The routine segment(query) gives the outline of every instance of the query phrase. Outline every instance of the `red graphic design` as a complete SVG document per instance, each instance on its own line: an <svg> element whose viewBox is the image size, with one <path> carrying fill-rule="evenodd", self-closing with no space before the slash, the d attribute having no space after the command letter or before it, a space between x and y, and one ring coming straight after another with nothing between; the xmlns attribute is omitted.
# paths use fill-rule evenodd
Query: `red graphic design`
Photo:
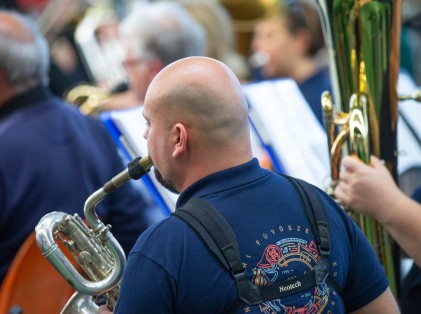
<svg viewBox="0 0 421 314"><path fill-rule="evenodd" d="M258 267L267 268L269 268L278 263L281 258L283 258L283 255L281 249L276 245L269 245L265 250L262 258L258 264Z"/></svg>

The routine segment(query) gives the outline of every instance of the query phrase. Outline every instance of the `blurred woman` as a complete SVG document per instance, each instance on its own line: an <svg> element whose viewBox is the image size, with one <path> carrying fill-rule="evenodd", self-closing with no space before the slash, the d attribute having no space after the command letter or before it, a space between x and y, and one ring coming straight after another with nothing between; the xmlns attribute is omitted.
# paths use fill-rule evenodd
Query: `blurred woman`
<svg viewBox="0 0 421 314"><path fill-rule="evenodd" d="M256 24L251 47L253 54L251 59L258 71L255 75L254 79L263 79L287 77L294 79L318 119L322 124L322 117L320 97L322 92L331 88L327 63L327 57L324 47L324 39L317 4L310 0L294 0L286 2L276 14L272 15Z"/></svg>

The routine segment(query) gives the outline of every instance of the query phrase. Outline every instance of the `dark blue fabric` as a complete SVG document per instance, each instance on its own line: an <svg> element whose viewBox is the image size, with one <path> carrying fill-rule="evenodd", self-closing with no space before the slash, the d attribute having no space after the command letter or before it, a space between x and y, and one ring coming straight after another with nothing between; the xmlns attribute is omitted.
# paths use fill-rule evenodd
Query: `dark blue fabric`
<svg viewBox="0 0 421 314"><path fill-rule="evenodd" d="M323 125L323 118L321 100L321 96L324 91L328 91L332 94L331 82L328 69L322 69L314 75L298 85L298 86L304 97L306 99L314 114L317 118L321 125Z"/></svg>
<svg viewBox="0 0 421 314"><path fill-rule="evenodd" d="M207 176L186 189L178 198L177 208L193 197L201 197L217 208L226 219L237 236L243 262L250 280L256 283L283 281L291 277L301 275L315 267L318 258L316 245L296 190L286 179L273 172L260 168L256 158L248 163ZM223 313L237 300L235 282L198 236L187 224L177 217L170 217L148 229L139 239L129 256L115 313L119 314L144 313ZM332 243L330 263L330 274L342 290L343 302L338 294L325 286L308 290L303 293L243 310L249 313L285 313L294 312L311 313L323 308L323 313L341 313L353 311L369 303L386 290L388 283L382 267L360 230L334 201L322 191L317 189L326 208L329 220Z"/></svg>
<svg viewBox="0 0 421 314"><path fill-rule="evenodd" d="M414 313L421 308L421 269L414 263L409 272L404 279L402 283L402 287L400 296L399 301L399 305L403 314L410 314ZM412 198L419 203L421 203L421 186L419 186L412 195Z"/></svg>
<svg viewBox="0 0 421 314"><path fill-rule="evenodd" d="M419 186L414 192L412 196L413 199L419 203L421 203L421 186Z"/></svg>
<svg viewBox="0 0 421 314"><path fill-rule="evenodd" d="M62 211L72 214L77 213L83 217L83 209L86 198L125 168L115 146L100 122L80 114L76 108L64 103L60 99L51 97L49 92L38 86L27 93L17 97L0 109L0 270L0 282L19 247L44 215L53 211ZM97 213L104 222L112 225L112 231L127 253L134 244L140 233L150 225L149 214L156 209L147 206L137 190L131 184L127 183L104 199L97 207Z"/></svg>

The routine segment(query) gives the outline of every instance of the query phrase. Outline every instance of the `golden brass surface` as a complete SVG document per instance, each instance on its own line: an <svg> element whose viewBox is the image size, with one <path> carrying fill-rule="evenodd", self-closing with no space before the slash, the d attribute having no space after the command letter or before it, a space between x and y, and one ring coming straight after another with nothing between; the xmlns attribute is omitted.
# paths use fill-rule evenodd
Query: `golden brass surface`
<svg viewBox="0 0 421 314"><path fill-rule="evenodd" d="M234 23L249 22L254 22L258 20L273 14L275 10L279 8L279 2L283 2L276 0L251 0L247 1L239 0L220 0L220 2L228 11L233 19Z"/></svg>
<svg viewBox="0 0 421 314"><path fill-rule="evenodd" d="M83 114L88 115L96 115L102 111L102 106L108 101L111 96L111 93L101 88L92 85L86 84L81 84L66 92L64 98L66 101L79 107L79 109Z"/></svg>
<svg viewBox="0 0 421 314"><path fill-rule="evenodd" d="M402 1L354 0L317 0L320 9L326 44L329 54L333 94L333 100L329 93L323 93L322 104L325 128L328 139L332 180L327 190L331 196L339 179L340 162L343 155L355 155L368 164L370 160L370 155L374 155L383 160L395 179L397 178L397 141L396 134L398 111L397 83L399 67L399 48ZM350 208L345 209L360 227L380 259L388 277L392 291L396 294L396 274L392 251L392 241L384 229L376 220L354 212Z"/></svg>

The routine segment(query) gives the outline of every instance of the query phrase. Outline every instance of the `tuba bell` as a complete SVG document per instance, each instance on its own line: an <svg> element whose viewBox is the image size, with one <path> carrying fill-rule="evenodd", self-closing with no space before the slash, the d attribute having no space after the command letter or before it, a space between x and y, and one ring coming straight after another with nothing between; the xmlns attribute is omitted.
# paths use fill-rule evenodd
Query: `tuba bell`
<svg viewBox="0 0 421 314"><path fill-rule="evenodd" d="M396 181L397 177L397 133L398 106L397 83L399 68L399 47L402 0L317 0L321 17L325 40L328 50L332 83L333 97L327 92L323 93L321 99L324 116L324 124L328 140L331 171L331 181L326 191L332 196L336 184L339 179L340 161L343 154L355 155L369 165L371 154L383 160ZM346 209L365 234L383 265L392 290L396 296L397 289L396 284L398 280L390 237L377 221L364 215L357 214L350 209Z"/></svg>
<svg viewBox="0 0 421 314"><path fill-rule="evenodd" d="M109 230L111 226L105 226L98 217L95 211L95 206L106 196L131 179L139 179L148 172L153 165L149 157L142 158L138 157L129 163L127 168L107 182L104 186L92 194L85 202L84 211L87 224L76 214L72 216L62 212L52 212L44 216L39 222L35 229L37 244L43 255L76 291L62 310L61 314L80 313L92 314L98 312L98 302L105 302L108 309L113 310L119 296L119 284L124 270L126 259L123 249ZM55 240L60 241L69 251L83 271L83 275L76 269L72 262L67 259Z"/></svg>

